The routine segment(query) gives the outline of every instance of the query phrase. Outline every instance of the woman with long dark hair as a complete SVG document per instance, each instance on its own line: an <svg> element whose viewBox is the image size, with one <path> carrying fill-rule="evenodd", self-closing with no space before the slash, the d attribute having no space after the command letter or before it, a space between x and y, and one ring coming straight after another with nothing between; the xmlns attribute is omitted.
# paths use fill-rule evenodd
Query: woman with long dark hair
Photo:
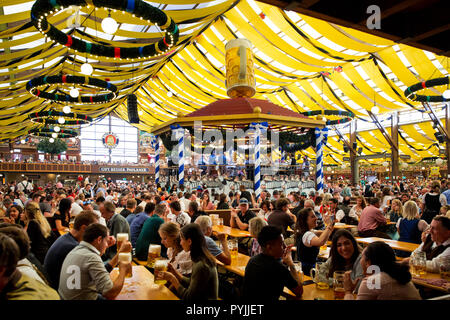
<svg viewBox="0 0 450 320"><path fill-rule="evenodd" d="M190 251L191 258L193 263L192 270L192 274L190 278L185 277L175 270L170 263L167 272L162 271L155 274L157 279L164 279L170 282L175 288L180 298L184 300L191 301L218 300L218 277L215 259L209 252L206 247L206 243L205 238L198 224L191 223L184 226L181 230L181 245L184 251Z"/></svg>
<svg viewBox="0 0 450 320"><path fill-rule="evenodd" d="M329 259L325 262L329 270L328 277L332 278L335 271L351 271L351 279L356 285L356 290L359 288L359 281L356 281L362 279L364 274L360 263L362 250L351 233L351 232L345 229L338 229L333 236Z"/></svg>
<svg viewBox="0 0 450 320"><path fill-rule="evenodd" d="M320 247L326 243L333 230L334 222L329 224L323 231L314 230L317 224L317 218L312 208L305 208L299 211L295 227L295 238L297 249L297 258L302 264L302 269L305 274L309 274L311 269L315 267L316 262L320 249Z"/></svg>
<svg viewBox="0 0 450 320"><path fill-rule="evenodd" d="M361 259L361 264L365 277L362 281L358 291L357 300L421 300L420 294L411 281L411 275L408 265L397 262L395 256L393 249L388 245L381 241L377 241L368 245L363 251ZM350 276L350 270L345 273L344 286L346 292L345 299L350 300L354 299L352 292L353 283Z"/></svg>
<svg viewBox="0 0 450 320"><path fill-rule="evenodd" d="M6 212L6 217L9 218L11 224L19 224L23 226L24 225L22 221L21 223L20 216L23 211L22 207L21 207L18 205L11 205Z"/></svg>
<svg viewBox="0 0 450 320"><path fill-rule="evenodd" d="M65 231L69 227L70 217L70 213L72 202L69 198L62 198L59 203L57 212L53 215L54 216L46 219L48 220L52 230L57 237L59 237L60 233L60 231Z"/></svg>

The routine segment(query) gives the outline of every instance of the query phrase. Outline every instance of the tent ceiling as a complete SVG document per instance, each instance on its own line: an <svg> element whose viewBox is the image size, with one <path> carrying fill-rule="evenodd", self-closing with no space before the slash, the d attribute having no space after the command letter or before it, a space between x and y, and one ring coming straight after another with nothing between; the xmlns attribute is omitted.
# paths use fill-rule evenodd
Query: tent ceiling
<svg viewBox="0 0 450 320"><path fill-rule="evenodd" d="M74 111L96 117L102 117L111 112L128 121L125 96L133 92L137 93L141 123L136 125L139 129L149 131L151 127L176 117L178 113L187 114L219 99L226 98L225 81L225 42L238 37L246 37L253 43L257 92L255 98L264 99L297 112L322 109L350 110L363 122L369 122L368 112L375 104L379 107L381 116L404 110L423 110L420 104L406 100L403 94L405 88L416 82L449 75L449 58L357 30L351 29L252 0L232 1L226 0L196 1L161 0L158 6L174 18L180 28L180 42L172 53L157 61L118 61L87 56L89 62L95 66L94 76L110 79L119 89L119 98L110 104L72 107ZM62 46L46 41L29 22L29 9L33 2L26 0L2 0L4 14L0 16L0 87L0 140L19 138L36 125L27 120L28 113L55 108L51 104L30 95L25 89L26 82L31 78L42 74L79 73L81 64L87 59ZM99 33L99 22L108 12L99 9L93 13L82 7L80 14L85 18L75 32L78 37L97 42L97 36L106 43L134 46L159 36L158 30L154 27L149 28L117 14L116 20L123 25L114 37ZM419 134L409 127L401 131L404 137L412 140L408 146L400 137L401 153L409 154L415 159L438 154L437 147L431 147L427 151L415 150L415 146L425 149L435 142L432 124ZM367 144L364 155L386 150L386 143L382 135L373 130L371 137L362 134L360 140ZM343 156L342 143L332 136L328 159L335 158L341 161ZM61 28L75 12L63 12L50 19ZM445 87L424 90L426 94L441 94ZM313 155L312 149L304 152ZM342 67L342 71L337 71L335 67Z"/></svg>

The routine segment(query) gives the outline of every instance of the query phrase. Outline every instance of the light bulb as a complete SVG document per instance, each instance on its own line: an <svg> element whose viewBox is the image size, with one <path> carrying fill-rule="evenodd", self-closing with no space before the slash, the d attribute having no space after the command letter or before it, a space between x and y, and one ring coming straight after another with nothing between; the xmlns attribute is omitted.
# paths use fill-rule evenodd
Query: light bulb
<svg viewBox="0 0 450 320"><path fill-rule="evenodd" d="M70 106L64 106L63 108L63 112L67 114L71 112L71 110Z"/></svg>
<svg viewBox="0 0 450 320"><path fill-rule="evenodd" d="M26 142L23 138L21 141L21 144L25 144Z"/></svg>
<svg viewBox="0 0 450 320"><path fill-rule="evenodd" d="M376 114L380 111L378 106L375 106L371 108L371 112L374 114Z"/></svg>
<svg viewBox="0 0 450 320"><path fill-rule="evenodd" d="M138 113L139 116L142 116L143 115L143 111L141 109Z"/></svg>
<svg viewBox="0 0 450 320"><path fill-rule="evenodd" d="M54 129L55 132L59 132L60 131L60 127L59 126L55 126Z"/></svg>
<svg viewBox="0 0 450 320"><path fill-rule="evenodd" d="M65 123L65 119L63 117L59 117L58 119L58 123L63 124Z"/></svg>
<svg viewBox="0 0 450 320"><path fill-rule="evenodd" d="M72 143L75 143L76 141L76 139L74 138L72 138L70 139Z"/></svg>
<svg viewBox="0 0 450 320"><path fill-rule="evenodd" d="M74 98L77 98L79 95L79 90L75 88L72 88L70 91L70 96Z"/></svg>
<svg viewBox="0 0 450 320"><path fill-rule="evenodd" d="M170 91L168 91L167 94L168 97L172 97L173 93Z"/></svg>
<svg viewBox="0 0 450 320"><path fill-rule="evenodd" d="M117 31L118 27L118 25L116 21L112 18L109 16L104 19L103 20L101 24L103 31L108 34L113 34Z"/></svg>
<svg viewBox="0 0 450 320"><path fill-rule="evenodd" d="M57 138L58 134L56 133L52 133L51 137L52 135L52 138Z"/></svg>
<svg viewBox="0 0 450 320"><path fill-rule="evenodd" d="M437 166L438 165L442 165L443 163L443 159L442 158L438 158L436 161Z"/></svg>
<svg viewBox="0 0 450 320"><path fill-rule="evenodd" d="M93 69L92 65L88 64L90 63L87 63L87 62L82 65L81 66L81 73L87 75L91 75L93 73Z"/></svg>
<svg viewBox="0 0 450 320"><path fill-rule="evenodd" d="M50 138L49 141L50 143L54 143L55 139L54 141L54 138Z"/></svg>
<svg viewBox="0 0 450 320"><path fill-rule="evenodd" d="M443 94L443 98L448 100L449 98L450 100L450 89L448 89L444 91Z"/></svg>

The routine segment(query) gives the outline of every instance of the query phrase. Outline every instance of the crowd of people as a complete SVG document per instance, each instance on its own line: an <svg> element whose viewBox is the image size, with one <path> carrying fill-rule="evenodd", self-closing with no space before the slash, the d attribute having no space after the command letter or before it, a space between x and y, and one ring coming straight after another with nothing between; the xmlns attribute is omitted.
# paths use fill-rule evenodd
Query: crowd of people
<svg viewBox="0 0 450 320"><path fill-rule="evenodd" d="M214 210L231 209L229 226L250 232L251 237L240 239L239 250L251 257L246 267L243 282L234 298L259 301L279 299L285 286L298 297L302 297L303 285L294 263L297 259L306 275L316 266L320 248L331 240L330 256L324 265L330 278L335 271L345 271L345 299L400 299L421 299L419 292L412 283L409 268L409 253L394 250L383 242L372 243L362 250L354 237L380 237L420 244L415 252L425 252L428 272L438 272L440 263L450 256L450 195L450 181L411 181L407 183L354 185L339 182L326 184L324 193L295 191L285 194L283 190L263 191L258 198L242 184L237 192L221 193L200 186L193 190L173 185L134 183L117 185L109 179L94 182L79 181L74 186L64 186L61 182L38 186L26 180L17 183L13 182L0 187L0 299L40 299L93 300L114 299L120 292L132 264L118 260L119 253L130 252L139 260L147 260L150 245L161 245L161 256L170 259L167 272L155 272L155 279L167 280L167 285L179 298L189 301L216 300L227 285L218 277L217 262L229 265L232 261L225 234L215 234L218 244L213 239L211 217L207 214ZM366 270L372 265L377 265L381 271L381 288L370 291L370 275ZM334 229L336 223L355 225L351 230ZM112 280L109 273L119 265L119 276ZM128 241L118 241L118 234L128 234ZM74 281L74 272L81 276ZM265 284L261 287L261 279L265 279Z"/></svg>

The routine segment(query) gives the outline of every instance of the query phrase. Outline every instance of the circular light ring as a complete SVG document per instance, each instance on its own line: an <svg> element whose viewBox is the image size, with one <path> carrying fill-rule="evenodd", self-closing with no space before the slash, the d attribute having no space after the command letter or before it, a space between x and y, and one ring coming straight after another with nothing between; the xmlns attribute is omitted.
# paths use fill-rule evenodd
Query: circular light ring
<svg viewBox="0 0 450 320"><path fill-rule="evenodd" d="M29 118L32 122L37 123L44 123L44 124L61 126L80 125L88 124L93 121L92 117L84 115L73 113L67 113L51 110L49 111L45 111L30 113ZM62 125L58 121L59 116L65 119L65 121ZM61 129L60 133L63 130Z"/></svg>
<svg viewBox="0 0 450 320"><path fill-rule="evenodd" d="M325 115L339 116L343 117L342 119L332 120L328 120L326 121L326 125L333 125L346 123L350 121L354 118L354 114L353 113L348 111L334 110L315 110L313 111L308 111L300 113L301 114L307 116Z"/></svg>
<svg viewBox="0 0 450 320"><path fill-rule="evenodd" d="M33 129L29 131L28 132L29 135L41 137L45 137L52 138L52 133L56 133L58 134L58 138L71 138L76 137L80 134L77 131L68 129L62 129L58 132L56 132L52 129L46 128L42 128L38 129Z"/></svg>
<svg viewBox="0 0 450 320"><path fill-rule="evenodd" d="M437 86L445 85L449 85L449 77L437 78L417 83L407 88L404 92L405 97L413 101L422 102L446 102L450 101L450 99L445 99L442 94L441 96L436 95L430 96L424 95L420 95L413 93L420 90Z"/></svg>
<svg viewBox="0 0 450 320"><path fill-rule="evenodd" d="M38 0L34 4L31 10L31 20L35 27L42 33L46 35L52 40L79 52L93 54L91 55L123 59L134 59L156 57L164 54L178 42L179 34L179 29L176 23L160 9L156 8L141 0ZM81 6L92 5L97 8L106 8L119 10L133 14L137 17L155 24L165 31L165 36L157 42L146 46L129 48L107 46L86 42L66 34L48 23L46 16L63 9L63 5L67 7L72 5Z"/></svg>
<svg viewBox="0 0 450 320"><path fill-rule="evenodd" d="M98 104L110 102L116 97L117 87L112 83L102 80L86 76L56 75L52 76L42 76L34 78L27 82L26 88L32 95L49 100L61 103L80 104ZM49 84L83 84L110 91L110 93L94 95L80 95L76 98L71 97L70 94L57 94L38 90L38 88Z"/></svg>

